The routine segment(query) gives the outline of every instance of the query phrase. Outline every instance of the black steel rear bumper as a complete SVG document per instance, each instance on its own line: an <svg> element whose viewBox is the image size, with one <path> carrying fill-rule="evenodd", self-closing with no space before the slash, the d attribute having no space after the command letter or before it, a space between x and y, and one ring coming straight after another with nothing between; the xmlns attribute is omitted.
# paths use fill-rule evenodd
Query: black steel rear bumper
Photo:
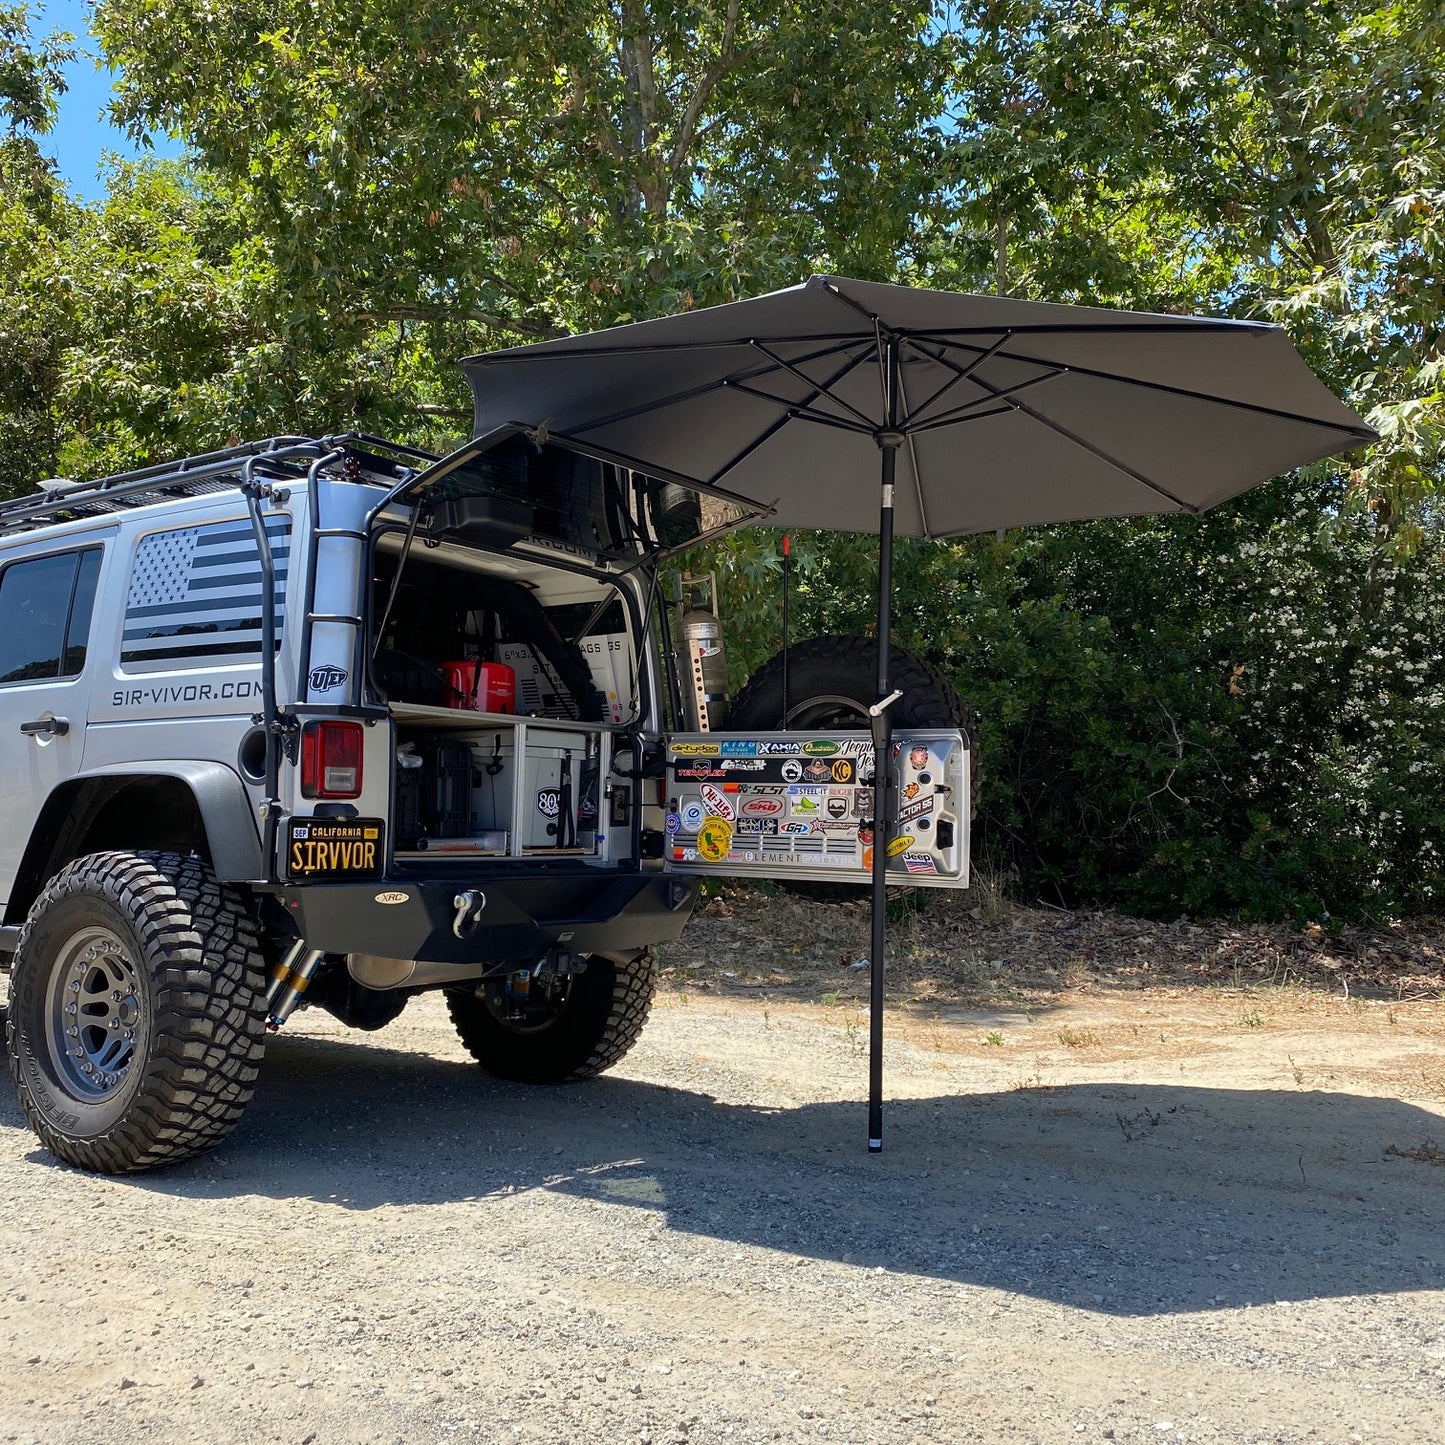
<svg viewBox="0 0 1445 1445"><path fill-rule="evenodd" d="M275 894L309 946L330 953L355 953L439 963L533 962L557 946L578 953L629 951L677 938L689 918L697 891L697 881L651 873L616 874L588 868L528 877L466 869L428 876L283 886ZM458 926L456 898L465 890L476 890L486 901Z"/></svg>

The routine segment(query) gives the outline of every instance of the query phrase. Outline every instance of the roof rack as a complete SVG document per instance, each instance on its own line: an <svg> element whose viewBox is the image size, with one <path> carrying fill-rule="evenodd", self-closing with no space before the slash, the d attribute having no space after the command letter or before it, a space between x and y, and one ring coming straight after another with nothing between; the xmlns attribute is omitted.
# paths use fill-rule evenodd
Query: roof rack
<svg viewBox="0 0 1445 1445"><path fill-rule="evenodd" d="M352 453L353 467L344 467L341 475L357 478L384 459L367 455L373 448L393 455L392 466L437 461L435 454L363 433L349 433L323 438L292 436L273 437L109 476L91 482L67 483L53 478L40 492L0 503L0 536L57 522L106 515L177 498L219 493L240 488L247 462L270 481L304 481L307 468L301 464L343 447Z"/></svg>

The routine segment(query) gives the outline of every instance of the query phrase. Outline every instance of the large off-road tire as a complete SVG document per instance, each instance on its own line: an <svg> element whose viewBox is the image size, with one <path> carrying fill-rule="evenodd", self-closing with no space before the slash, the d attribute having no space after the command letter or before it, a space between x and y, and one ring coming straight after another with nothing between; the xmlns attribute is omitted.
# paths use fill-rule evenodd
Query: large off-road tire
<svg viewBox="0 0 1445 1445"><path fill-rule="evenodd" d="M755 671L732 705L727 725L731 731L866 729L869 725L868 709L877 699L876 642L866 637L822 636L799 642L788 649L787 706L783 694L783 652ZM975 806L979 773L977 743L968 706L938 669L904 650L890 649L890 681L904 693L889 713L891 728L961 728L970 743L971 807ZM852 902L867 892L867 883L785 882L780 885L801 897L820 902Z"/></svg>
<svg viewBox="0 0 1445 1445"><path fill-rule="evenodd" d="M485 985L485 998L470 991L452 991L447 995L450 1013L463 1045L482 1068L498 1078L525 1083L554 1083L593 1077L619 1062L635 1043L649 1014L656 985L656 955L650 948L636 953L590 955L585 971L562 980L550 1006L534 1001L530 1013L506 993L504 980Z"/></svg>
<svg viewBox="0 0 1445 1445"><path fill-rule="evenodd" d="M213 1147L236 1125L251 1095L264 1050L264 969L254 925L236 892L218 883L201 859L169 853L103 852L79 858L54 877L32 907L15 952L7 1033L11 1069L26 1119L47 1149L68 1163L97 1172L119 1173L179 1162Z"/></svg>

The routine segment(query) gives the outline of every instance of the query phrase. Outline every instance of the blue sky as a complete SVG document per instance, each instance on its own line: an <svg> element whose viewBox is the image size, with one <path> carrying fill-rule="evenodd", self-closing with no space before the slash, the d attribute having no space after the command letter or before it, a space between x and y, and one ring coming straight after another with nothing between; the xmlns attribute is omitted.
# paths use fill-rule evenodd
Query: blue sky
<svg viewBox="0 0 1445 1445"><path fill-rule="evenodd" d="M130 158L142 152L123 134L100 117L110 99L111 73L98 64L99 46L88 31L89 5L82 0L31 0L31 37L37 38L55 30L71 31L82 54L66 70L67 92L60 98L59 113L54 129L41 140L43 148L56 158L60 172L72 194L87 200L105 195L105 184L99 177L103 151L113 151ZM178 156L182 149L164 136L154 137L155 153Z"/></svg>

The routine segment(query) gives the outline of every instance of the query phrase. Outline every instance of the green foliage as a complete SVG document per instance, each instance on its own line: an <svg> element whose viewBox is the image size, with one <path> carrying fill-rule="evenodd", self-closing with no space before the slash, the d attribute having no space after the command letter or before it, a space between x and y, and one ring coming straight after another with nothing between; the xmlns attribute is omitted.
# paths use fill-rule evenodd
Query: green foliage
<svg viewBox="0 0 1445 1445"><path fill-rule="evenodd" d="M467 429L470 399L451 362L470 351L729 299L821 270L1069 301L1280 319L1324 378L1371 419L1385 441L1338 468L1280 482L1199 521L1115 522L899 548L895 615L899 641L945 664L977 707L988 757L980 843L1030 894L1110 901L1153 912L1358 913L1438 906L1445 825L1440 484L1445 477L1445 145L1441 129L1445 12L1432 0L1140 0L894 0L470 3L100 0L95 24L119 76L121 121L171 130L190 147L184 166L119 166L106 202L81 206L67 195L36 146L52 115L66 40L33 41L24 9L0 2L0 488L22 490L57 470L85 476L258 434L358 426L440 445ZM777 536L753 531L721 540L691 564L719 568L736 682L781 644ZM873 542L795 533L795 634L872 630Z"/></svg>
<svg viewBox="0 0 1445 1445"><path fill-rule="evenodd" d="M1346 482L1330 473L1265 487L1203 518L1092 523L948 543L901 543L897 566L896 640L944 666L975 710L986 770L976 846L994 868L1015 875L1026 895L1071 903L1101 900L1147 914L1210 913L1376 916L1437 907L1445 890L1445 637L1445 560L1439 540L1403 555L1374 517L1333 523ZM808 548L795 589L796 633L864 631L872 613L871 576L853 549ZM776 642L776 582L769 577L749 607L729 617L729 631L766 654Z"/></svg>

